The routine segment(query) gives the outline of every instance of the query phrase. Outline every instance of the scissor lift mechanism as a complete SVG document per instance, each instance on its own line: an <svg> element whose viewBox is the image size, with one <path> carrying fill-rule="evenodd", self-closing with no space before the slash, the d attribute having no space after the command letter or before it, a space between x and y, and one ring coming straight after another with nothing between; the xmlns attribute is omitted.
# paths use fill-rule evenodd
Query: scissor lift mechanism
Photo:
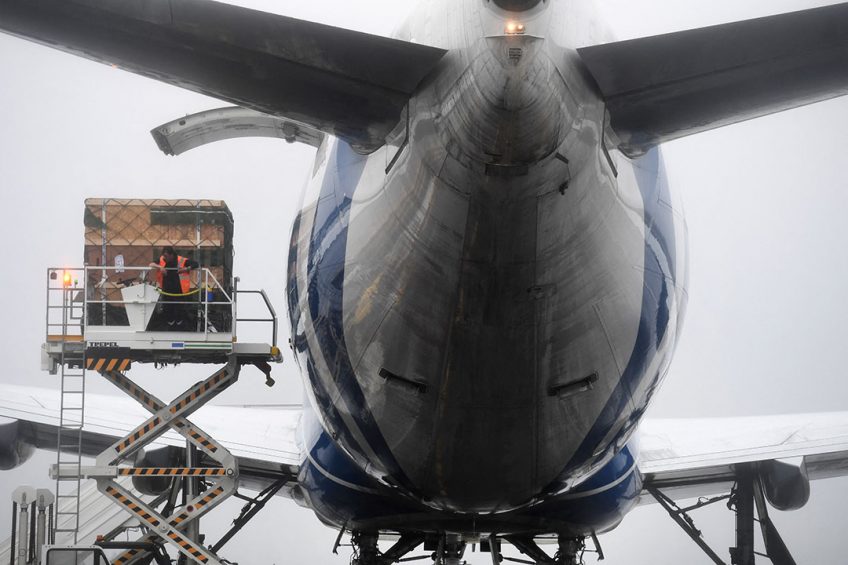
<svg viewBox="0 0 848 565"><path fill-rule="evenodd" d="M139 520L146 532L113 561L113 565L131 565L149 556L149 551L141 548L168 544L192 562L208 565L221 565L220 559L191 533L200 518L237 491L239 471L235 457L217 441L186 418L237 381L243 364L255 365L269 376L270 362L282 359L276 344L276 316L263 291L247 291L262 294L272 319L251 319L247 321L273 321L272 344L235 344L235 304L233 300L232 330L225 335L231 341L224 343L215 335L209 346L199 350L185 351L185 362L213 363L226 358L226 365L201 382L192 386L170 403L163 402L128 378L125 373L133 362L183 362L178 351L168 351L163 359L162 343L172 336L179 339L192 332L144 332L120 329L120 347L102 348L103 328L94 328L90 333L84 315L74 316L74 307L81 313L88 311L89 289L69 283L65 275L61 287L51 287L51 281L57 280L56 272L68 273L65 269L50 269L48 273L48 311L46 355L49 370L61 366L63 378L67 367L96 371L151 413L150 417L97 456L94 466L82 466L77 458L70 463L60 458L50 471L57 483L85 479L95 479L98 490ZM138 495L116 482L119 476L153 476L205 480L209 486L202 492L187 491L185 503L168 516L158 512ZM141 449L155 441L169 430L174 430L187 440L186 467L135 467L130 463ZM50 290L61 292L61 336L51 335L50 308ZM187 458L193 447L215 466L196 466L193 458ZM198 342L209 339L210 331L205 327L203 333L196 336ZM77 332L73 332L69 320L79 320ZM89 343L89 334L95 336L96 343ZM83 272L86 282L89 278L86 268Z"/></svg>
<svg viewBox="0 0 848 565"><path fill-rule="evenodd" d="M230 363L205 380L191 387L167 405L116 370L102 370L101 375L138 402L152 414L148 419L98 455L94 466L53 466L51 473L56 479L95 479L99 490L136 517L148 531L135 542L139 544L160 541L169 544L187 557L201 564L217 565L221 563L215 555L185 533L186 529L236 491L238 482L238 464L232 453L186 418L237 381L240 369L238 359L234 356ZM205 491L188 500L178 512L171 516L163 516L128 489L115 482L119 476L200 477L212 483ZM169 430L174 430L218 465L213 467L129 467L121 466L141 449L150 444ZM116 565L130 565L145 556L146 552L139 549L129 549L112 562Z"/></svg>

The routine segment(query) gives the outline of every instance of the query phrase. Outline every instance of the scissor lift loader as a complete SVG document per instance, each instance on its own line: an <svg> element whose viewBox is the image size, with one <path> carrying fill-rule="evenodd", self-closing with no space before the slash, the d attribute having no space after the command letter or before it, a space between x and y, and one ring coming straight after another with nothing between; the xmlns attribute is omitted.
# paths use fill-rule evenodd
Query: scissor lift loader
<svg viewBox="0 0 848 565"><path fill-rule="evenodd" d="M121 267L121 271L134 276L118 288L102 289L97 282L115 279L104 274L113 267L53 268L47 270L47 307L46 340L42 351L43 369L61 374L61 398L57 461L50 471L56 482L57 508L64 508L55 519L69 533L75 533L79 525L79 489L81 480L94 479L100 492L136 518L145 532L111 563L128 565L150 557L150 547L171 546L179 552L183 561L214 565L222 561L199 541L198 520L237 491L239 473L237 461L226 448L190 421L189 416L238 380L241 367L246 364L258 366L266 375L269 386L271 363L282 361L277 344L277 317L264 291L242 291L236 285L228 292L206 268L199 271L198 289L177 297L167 307L178 306L187 323L170 329L153 323L162 310L162 291L148 282L150 267ZM98 455L93 466L82 465L85 384L87 372L96 372L149 411L150 417ZM186 362L224 365L168 403L160 400L128 378L127 371L136 363L149 363L165 366ZM185 478L185 502L167 515L159 512L117 478L129 476ZM132 463L139 452L171 429L186 438L186 462L181 467L137 467ZM238 297L247 294L260 295L267 309L267 317L238 319ZM239 342L236 335L239 322L268 324L270 342ZM208 488L198 489L200 478Z"/></svg>

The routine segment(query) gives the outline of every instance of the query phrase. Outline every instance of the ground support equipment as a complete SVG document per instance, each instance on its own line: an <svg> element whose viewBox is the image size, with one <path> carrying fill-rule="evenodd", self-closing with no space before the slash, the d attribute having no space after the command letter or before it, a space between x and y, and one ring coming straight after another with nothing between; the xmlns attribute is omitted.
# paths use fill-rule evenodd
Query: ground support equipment
<svg viewBox="0 0 848 565"><path fill-rule="evenodd" d="M204 515L236 491L238 479L237 461L227 449L186 418L236 381L241 367L238 357L233 355L228 364L205 380L191 387L169 404L163 402L133 382L118 370L102 370L100 374L137 401L151 413L150 418L101 453L93 467L69 468L55 466L52 471L56 477L66 477L78 473L83 478L96 479L99 490L138 519L147 531L137 542L137 548L128 549L112 563L119 565L130 565L150 555L144 548L155 542L171 545L181 554L193 562L208 565L218 565L222 563L215 554L200 544L196 536L189 535L188 530ZM203 478L209 485L206 490L191 497L172 516L164 516L142 500L140 496L115 481L120 476L152 476L180 478ZM129 461L139 450L153 442L168 430L173 430L185 437L189 445L219 466L213 467L125 467L120 465Z"/></svg>

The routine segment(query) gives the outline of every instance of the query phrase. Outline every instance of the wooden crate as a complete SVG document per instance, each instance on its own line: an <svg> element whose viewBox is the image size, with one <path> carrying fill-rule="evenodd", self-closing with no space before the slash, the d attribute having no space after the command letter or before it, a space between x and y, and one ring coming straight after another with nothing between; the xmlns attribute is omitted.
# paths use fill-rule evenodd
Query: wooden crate
<svg viewBox="0 0 848 565"><path fill-rule="evenodd" d="M87 266L116 266L118 258L122 258L124 267L143 267L152 262L158 262L163 246L173 246L178 254L197 261L212 272L226 290L232 289L233 239L233 217L225 202L216 200L188 200L94 199L85 200L85 236L84 261ZM92 271L89 276L89 285L99 283L105 273L108 286L139 276L138 270L119 273L112 271Z"/></svg>

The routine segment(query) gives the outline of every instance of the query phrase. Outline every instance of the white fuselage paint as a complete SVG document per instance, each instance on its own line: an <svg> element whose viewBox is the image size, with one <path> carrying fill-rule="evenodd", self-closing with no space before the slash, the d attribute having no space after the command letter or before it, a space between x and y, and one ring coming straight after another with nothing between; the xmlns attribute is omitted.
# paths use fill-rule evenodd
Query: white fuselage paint
<svg viewBox="0 0 848 565"><path fill-rule="evenodd" d="M523 15L510 14L483 0L425 2L398 32L399 38L449 49L443 61L420 88L385 147L364 157L330 137L319 150L292 239L296 304L290 308L310 400L328 432L362 469L386 484L399 486L434 507L463 512L500 512L533 503L583 482L625 445L668 366L686 303L685 222L667 187L661 157L655 152L635 161L623 157L605 137L604 106L580 69L575 48L609 41L588 0L544 2ZM515 17L527 27L524 36L504 36L505 23ZM573 392L567 385L594 377L589 390ZM341 302L337 311L325 305L331 293ZM337 289L330 289L326 273L336 274ZM343 255L331 249L343 241Z"/></svg>

